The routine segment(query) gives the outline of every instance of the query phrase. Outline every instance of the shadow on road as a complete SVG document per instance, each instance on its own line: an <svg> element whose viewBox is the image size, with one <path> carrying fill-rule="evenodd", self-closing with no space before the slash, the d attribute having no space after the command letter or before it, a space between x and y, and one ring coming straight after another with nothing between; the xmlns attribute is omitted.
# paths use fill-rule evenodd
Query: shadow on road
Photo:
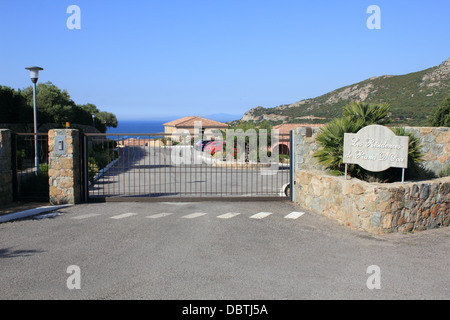
<svg viewBox="0 0 450 320"><path fill-rule="evenodd" d="M0 259L9 258L24 257L33 255L37 253L42 253L46 251L38 250L13 250L10 248L6 248L4 249L0 249Z"/></svg>

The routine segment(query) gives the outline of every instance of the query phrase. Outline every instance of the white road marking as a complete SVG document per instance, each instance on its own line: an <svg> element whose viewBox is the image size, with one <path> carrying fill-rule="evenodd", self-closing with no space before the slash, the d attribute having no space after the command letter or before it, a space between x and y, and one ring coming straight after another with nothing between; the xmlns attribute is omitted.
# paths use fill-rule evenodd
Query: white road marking
<svg viewBox="0 0 450 320"><path fill-rule="evenodd" d="M87 219L93 217L100 216L103 214L96 213L87 214L71 217L71 219L81 220L82 219ZM263 219L273 214L274 213L268 212L260 212L249 217L252 219ZM305 212L292 212L287 215L283 218L288 219L294 220L299 218L305 214ZM236 212L231 212L217 216L218 219L230 219L235 217L241 214ZM147 216L144 218L155 219L166 217L175 214L173 213L159 213L153 215ZM138 215L137 213L133 213L129 212L131 213L126 213L110 217L112 219L122 219ZM193 213L181 217L187 219L192 219L206 215L208 213ZM43 215L41 218L47 217ZM49 217L53 215L54 214L50 214Z"/></svg>
<svg viewBox="0 0 450 320"><path fill-rule="evenodd" d="M111 219L121 219L137 215L137 213L125 213L123 214L122 214L111 217Z"/></svg>
<svg viewBox="0 0 450 320"><path fill-rule="evenodd" d="M261 212L259 213L258 213L254 215L250 216L250 218L255 219L262 219L272 214L271 212Z"/></svg>
<svg viewBox="0 0 450 320"><path fill-rule="evenodd" d="M163 204L172 205L176 205L180 206L183 205L191 204L191 202L163 202Z"/></svg>
<svg viewBox="0 0 450 320"><path fill-rule="evenodd" d="M285 216L284 218L289 219L296 219L300 217L306 213L304 212L291 212L291 213Z"/></svg>
<svg viewBox="0 0 450 320"><path fill-rule="evenodd" d="M234 217L238 215L240 215L240 213L228 213L218 216L217 217L217 218L222 219L229 219Z"/></svg>
<svg viewBox="0 0 450 320"><path fill-rule="evenodd" d="M70 219L84 219L93 217L98 216L102 215L101 214L91 213L92 214L87 214L73 217Z"/></svg>
<svg viewBox="0 0 450 320"><path fill-rule="evenodd" d="M206 213L194 213L192 214L186 215L181 218L191 219L206 215Z"/></svg>
<svg viewBox="0 0 450 320"><path fill-rule="evenodd" d="M155 214L150 216L146 216L146 218L156 219L168 216L174 214L172 213L158 213L160 214Z"/></svg>

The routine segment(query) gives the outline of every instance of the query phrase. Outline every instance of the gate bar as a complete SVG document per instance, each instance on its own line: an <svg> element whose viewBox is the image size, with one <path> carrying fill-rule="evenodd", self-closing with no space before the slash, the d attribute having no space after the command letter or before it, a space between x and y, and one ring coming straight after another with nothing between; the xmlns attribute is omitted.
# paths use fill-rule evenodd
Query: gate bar
<svg viewBox="0 0 450 320"><path fill-rule="evenodd" d="M231 201L235 202L276 201L282 201L286 202L289 201L287 197L273 196L256 196L244 197L246 196L238 197L223 197L225 196L217 197L154 197L141 197L114 196L110 197L98 197L90 198L88 202L92 203L115 202L216 202Z"/></svg>
<svg viewBox="0 0 450 320"><path fill-rule="evenodd" d="M295 162L294 164L295 158L294 139L294 130L291 130L290 133L290 201L294 202L294 193L295 175Z"/></svg>
<svg viewBox="0 0 450 320"><path fill-rule="evenodd" d="M84 181L84 201L87 202L89 201L89 185L88 166L88 140L86 135L84 135L83 152Z"/></svg>

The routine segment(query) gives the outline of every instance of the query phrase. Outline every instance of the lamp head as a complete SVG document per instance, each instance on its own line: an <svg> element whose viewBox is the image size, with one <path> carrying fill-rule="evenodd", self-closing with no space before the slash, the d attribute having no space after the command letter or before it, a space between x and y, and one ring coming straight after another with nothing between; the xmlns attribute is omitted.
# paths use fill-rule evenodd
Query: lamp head
<svg viewBox="0 0 450 320"><path fill-rule="evenodd" d="M31 67L24 68L30 71L30 76L31 80L33 83L37 83L39 74L39 71L43 70L43 68L35 66Z"/></svg>

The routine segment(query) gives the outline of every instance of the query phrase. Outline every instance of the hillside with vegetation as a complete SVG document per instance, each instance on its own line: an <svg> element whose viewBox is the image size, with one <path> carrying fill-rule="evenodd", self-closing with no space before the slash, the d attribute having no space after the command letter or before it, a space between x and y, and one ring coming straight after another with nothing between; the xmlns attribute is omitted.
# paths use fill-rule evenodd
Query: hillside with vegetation
<svg viewBox="0 0 450 320"><path fill-rule="evenodd" d="M363 102L375 104L390 104L390 110L389 117L393 123L414 126L427 125L427 120L430 115L446 97L450 92L450 58L438 66L421 71L398 76L387 75L371 78L361 82L344 87L318 97L304 100L271 108L256 107L245 113L241 121L249 121L258 122L269 120L275 124L284 123L326 123L342 114L343 107L353 102Z"/></svg>

